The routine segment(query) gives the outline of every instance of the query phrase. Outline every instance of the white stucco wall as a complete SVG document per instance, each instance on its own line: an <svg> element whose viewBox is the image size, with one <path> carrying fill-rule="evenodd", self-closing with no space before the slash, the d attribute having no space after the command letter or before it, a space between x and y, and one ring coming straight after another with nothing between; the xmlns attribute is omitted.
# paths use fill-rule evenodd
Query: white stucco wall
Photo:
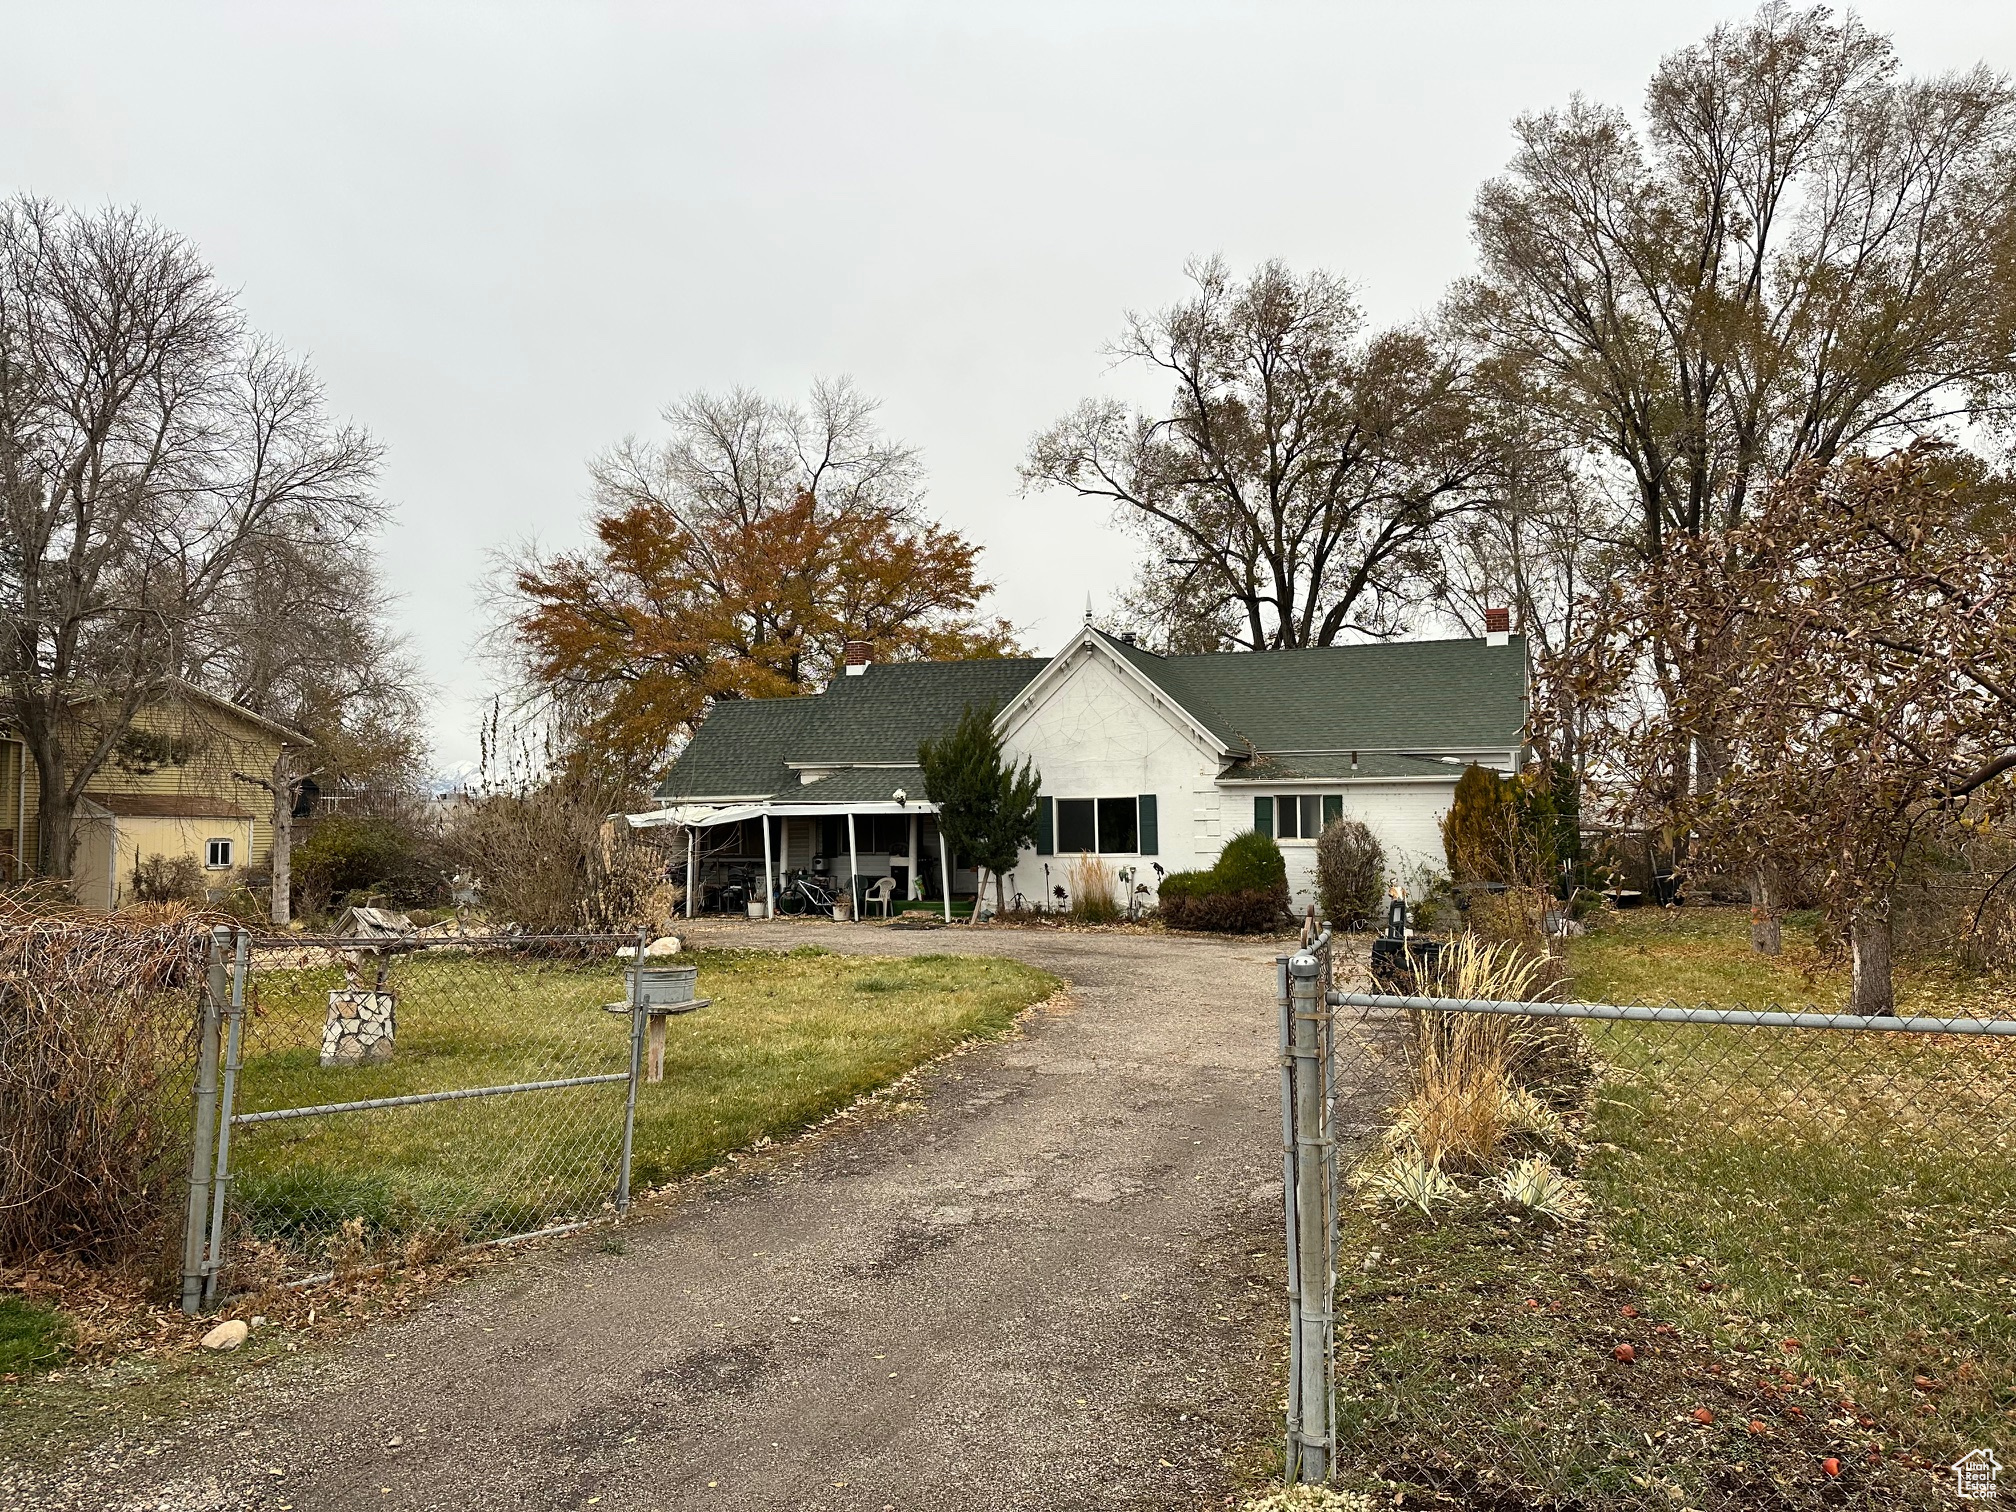
<svg viewBox="0 0 2016 1512"><path fill-rule="evenodd" d="M1394 873L1404 875L1418 866L1442 870L1440 820L1448 807L1460 769L1452 767L1448 782L1361 781L1272 787L1220 786L1220 754L1175 711L1162 707L1123 669L1097 648L1079 651L1030 712L1014 711L1004 747L1012 759L1031 758L1042 776L1042 790L1049 798L1100 798L1154 793L1157 799L1159 846L1156 855L1139 857L1140 880L1154 884L1151 860L1172 871L1209 866L1230 836L1253 827L1254 793L1342 793L1345 814L1364 820L1382 842ZM1315 901L1314 841L1287 840L1282 845L1296 911ZM1044 895L1046 860L1052 884L1063 881L1071 856L1040 857L1031 848L1018 859L1014 886L1033 902ZM1138 858L1110 855L1116 869Z"/></svg>
<svg viewBox="0 0 2016 1512"><path fill-rule="evenodd" d="M1041 775L1043 794L1054 799L1156 795L1159 850L1152 857L1107 856L1112 867L1137 863L1143 881L1154 884L1153 861L1169 871L1188 869L1214 860L1223 839L1213 837L1201 859L1195 845L1200 825L1192 818L1200 793L1216 815L1218 760L1214 749L1186 728L1181 717L1153 705L1127 672L1114 665L1102 650L1077 651L1061 678L1032 712L1012 727L1003 747L1011 759L1031 758ZM1050 864L1052 884L1063 881L1071 856L1039 857L1032 848L1023 852L1016 869L1016 887L1032 901L1044 896L1044 862Z"/></svg>
<svg viewBox="0 0 2016 1512"><path fill-rule="evenodd" d="M1390 877L1408 877L1421 868L1438 873L1446 870L1439 821L1449 808L1455 784L1454 776L1447 782L1361 780L1326 784L1227 787L1223 789L1221 827L1225 836L1253 828L1253 799L1256 793L1278 798L1290 794L1342 794L1343 816L1364 821L1385 850ZM1284 838L1280 843L1287 869L1293 907L1299 913L1316 901L1315 841Z"/></svg>

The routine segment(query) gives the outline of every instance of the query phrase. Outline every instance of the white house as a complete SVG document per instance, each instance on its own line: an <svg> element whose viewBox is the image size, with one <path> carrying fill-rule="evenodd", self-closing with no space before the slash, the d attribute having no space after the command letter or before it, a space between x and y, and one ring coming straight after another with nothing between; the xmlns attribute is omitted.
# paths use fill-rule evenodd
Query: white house
<svg viewBox="0 0 2016 1512"><path fill-rule="evenodd" d="M818 695L718 704L658 788L659 809L630 817L634 826L684 825L697 887L689 889L689 912L736 879L759 901L790 871L822 871L858 896L882 877L894 877L900 896L942 898L948 864L954 894L973 891L978 877L942 848L915 754L921 739L949 731L968 705L993 708L1006 752L1031 759L1042 781L1038 842L1021 856L1009 886L1037 903L1079 853L1094 852L1153 886L1159 873L1210 866L1229 837L1249 828L1273 834L1283 847L1297 911L1314 900L1314 836L1339 813L1363 819L1379 837L1394 868L1441 865L1440 818L1466 764L1516 771L1524 759L1527 681L1524 643L1500 630L1479 638L1161 657L1087 625L1053 658L869 665L867 646L850 646L847 673Z"/></svg>

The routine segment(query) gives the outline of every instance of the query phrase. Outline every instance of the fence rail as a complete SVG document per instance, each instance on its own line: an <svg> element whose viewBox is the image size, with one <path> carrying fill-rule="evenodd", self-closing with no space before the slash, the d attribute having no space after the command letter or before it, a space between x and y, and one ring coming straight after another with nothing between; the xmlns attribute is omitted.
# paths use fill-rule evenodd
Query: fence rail
<svg viewBox="0 0 2016 1512"><path fill-rule="evenodd" d="M628 1206L630 1155L647 1015L640 975L623 971L645 936L568 934L407 938L260 936L226 927L214 930L199 1040L181 1300L187 1312L211 1303L222 1286L298 1283L386 1257L498 1242L561 1229Z"/></svg>
<svg viewBox="0 0 2016 1512"><path fill-rule="evenodd" d="M1974 1035L2016 1037L2016 1020L1925 1016L1865 1016L1813 1008L1802 1010L1729 1008L1668 1003L1652 1005L1585 1002L1554 1003L1508 1000L1332 992L1327 996L1331 1007L1428 1012L1494 1014L1543 1019L1674 1023L1721 1027L1774 1028L1882 1033Z"/></svg>

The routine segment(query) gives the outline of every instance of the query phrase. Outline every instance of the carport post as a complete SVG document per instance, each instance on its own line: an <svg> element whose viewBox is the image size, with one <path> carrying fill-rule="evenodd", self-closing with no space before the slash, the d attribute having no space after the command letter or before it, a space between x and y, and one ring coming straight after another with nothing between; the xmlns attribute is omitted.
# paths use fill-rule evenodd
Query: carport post
<svg viewBox="0 0 2016 1512"><path fill-rule="evenodd" d="M764 852L764 893L761 917L767 919L773 917L773 903L774 899L772 849L769 812L766 808L761 817Z"/></svg>
<svg viewBox="0 0 2016 1512"><path fill-rule="evenodd" d="M941 889L943 896L943 915L946 923L951 923L951 908L952 875L945 837L941 825L938 831L939 846L941 853Z"/></svg>
<svg viewBox="0 0 2016 1512"><path fill-rule="evenodd" d="M695 895L698 885L696 872L697 864L697 828L688 826L688 865L686 885L685 914L689 919L695 916Z"/></svg>
<svg viewBox="0 0 2016 1512"><path fill-rule="evenodd" d="M852 901L849 920L858 920L860 916L861 898L858 877L858 861L856 841L855 815L850 811L847 815L847 821L850 874L849 882Z"/></svg>

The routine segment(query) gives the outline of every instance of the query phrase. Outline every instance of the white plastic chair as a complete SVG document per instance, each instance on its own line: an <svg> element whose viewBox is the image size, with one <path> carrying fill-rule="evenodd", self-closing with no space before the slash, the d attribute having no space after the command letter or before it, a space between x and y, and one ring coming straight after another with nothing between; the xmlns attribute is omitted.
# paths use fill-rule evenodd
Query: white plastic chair
<svg viewBox="0 0 2016 1512"><path fill-rule="evenodd" d="M880 903L883 917L890 917L890 902L897 885L893 877L883 876L867 890L868 901Z"/></svg>

